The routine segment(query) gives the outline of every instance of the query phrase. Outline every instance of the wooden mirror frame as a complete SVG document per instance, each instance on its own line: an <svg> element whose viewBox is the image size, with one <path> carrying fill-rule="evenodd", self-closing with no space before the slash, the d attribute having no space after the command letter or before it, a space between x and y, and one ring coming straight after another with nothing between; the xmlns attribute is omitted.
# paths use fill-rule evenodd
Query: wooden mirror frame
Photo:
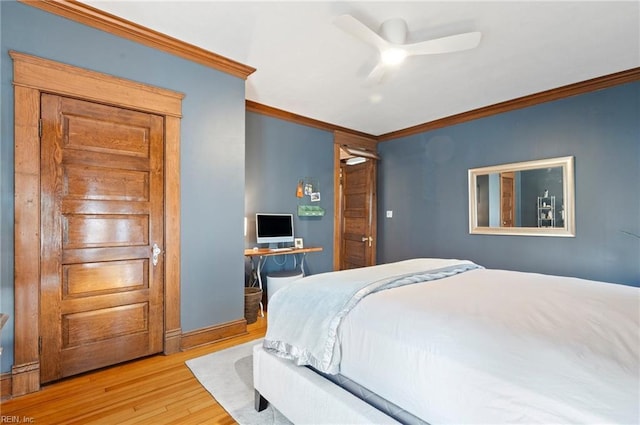
<svg viewBox="0 0 640 425"><path fill-rule="evenodd" d="M574 168L574 156L562 157L490 166L471 169L468 171L469 195L469 234L475 234L539 236L575 237L575 191ZM562 167L564 211L564 227L504 227L478 226L477 176L498 173L512 172L554 167Z"/></svg>

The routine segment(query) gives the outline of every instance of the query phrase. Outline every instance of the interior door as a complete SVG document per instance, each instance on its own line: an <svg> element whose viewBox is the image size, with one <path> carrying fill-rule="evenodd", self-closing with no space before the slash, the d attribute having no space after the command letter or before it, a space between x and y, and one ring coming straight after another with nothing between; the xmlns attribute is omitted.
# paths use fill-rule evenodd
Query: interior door
<svg viewBox="0 0 640 425"><path fill-rule="evenodd" d="M375 265L376 241L376 160L369 159L362 163L354 165L348 165L341 163L342 220L341 227L341 254L340 269L348 269Z"/></svg>
<svg viewBox="0 0 640 425"><path fill-rule="evenodd" d="M504 172L500 173L501 197L501 217L502 227L514 227L515 198L514 199L515 188L515 177L513 172Z"/></svg>
<svg viewBox="0 0 640 425"><path fill-rule="evenodd" d="M40 285L41 381L46 382L158 352L163 348L163 190L163 117L59 96L43 94L41 101L42 140L41 145L41 280Z"/></svg>

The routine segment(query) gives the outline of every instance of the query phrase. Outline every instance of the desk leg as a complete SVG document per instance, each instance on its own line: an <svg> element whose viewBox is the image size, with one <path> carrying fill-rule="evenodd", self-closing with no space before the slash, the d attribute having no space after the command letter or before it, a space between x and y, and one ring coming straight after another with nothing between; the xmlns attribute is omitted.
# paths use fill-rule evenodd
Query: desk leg
<svg viewBox="0 0 640 425"><path fill-rule="evenodd" d="M264 291L263 286L261 275L261 271L264 264L263 258L264 260L265 256L259 256L258 259L256 273L257 271L257 276L259 287L263 292L264 295ZM260 316L264 318L264 307L262 302L261 300L259 304L260 308Z"/></svg>

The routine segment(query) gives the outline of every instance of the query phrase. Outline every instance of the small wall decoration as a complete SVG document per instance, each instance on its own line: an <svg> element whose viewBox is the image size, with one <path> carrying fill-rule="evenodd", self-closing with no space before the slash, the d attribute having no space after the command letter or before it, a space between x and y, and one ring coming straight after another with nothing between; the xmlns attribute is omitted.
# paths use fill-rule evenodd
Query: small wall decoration
<svg viewBox="0 0 640 425"><path fill-rule="evenodd" d="M303 180L299 180L296 190L296 197L301 198L303 197Z"/></svg>
<svg viewBox="0 0 640 425"><path fill-rule="evenodd" d="M319 206L305 205L298 205L297 211L298 215L299 216L303 217L318 216L324 216L325 212L323 208Z"/></svg>
<svg viewBox="0 0 640 425"><path fill-rule="evenodd" d="M311 177L306 177L298 180L298 184L296 190L296 195L298 199L298 216L303 217L312 217L310 216L320 217L324 216L324 209L319 204L321 200L321 195L318 180ZM315 205L310 205L312 203Z"/></svg>
<svg viewBox="0 0 640 425"><path fill-rule="evenodd" d="M312 194L313 192L313 185L310 183L306 183L304 187L304 194L308 196Z"/></svg>

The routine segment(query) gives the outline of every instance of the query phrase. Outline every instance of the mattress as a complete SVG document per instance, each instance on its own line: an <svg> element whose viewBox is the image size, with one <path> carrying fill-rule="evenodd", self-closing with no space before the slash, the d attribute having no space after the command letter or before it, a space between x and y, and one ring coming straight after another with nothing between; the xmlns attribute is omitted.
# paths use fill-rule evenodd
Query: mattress
<svg viewBox="0 0 640 425"><path fill-rule="evenodd" d="M371 294L359 302L344 319L339 329L341 360L340 373L410 413L430 423L640 423L640 300L638 288L578 279L499 270L478 269L436 281L415 284Z"/></svg>

